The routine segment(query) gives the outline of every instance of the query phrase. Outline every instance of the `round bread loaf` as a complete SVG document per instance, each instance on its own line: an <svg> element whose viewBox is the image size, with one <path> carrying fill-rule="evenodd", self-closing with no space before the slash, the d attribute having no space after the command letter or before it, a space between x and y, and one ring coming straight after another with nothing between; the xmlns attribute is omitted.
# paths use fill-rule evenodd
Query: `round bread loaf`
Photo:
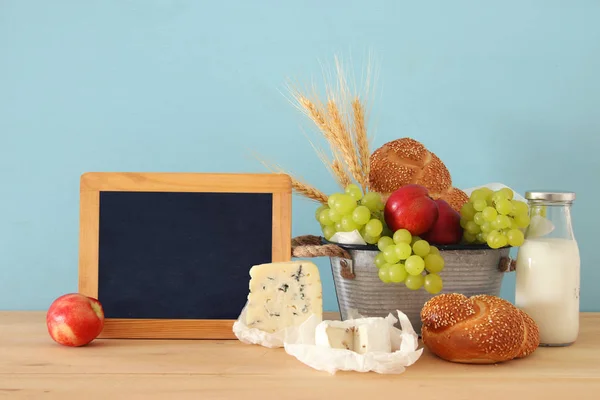
<svg viewBox="0 0 600 400"><path fill-rule="evenodd" d="M444 200L455 210L460 213L460 211L464 204L469 201L469 196L463 191L457 188L451 187L447 191L442 193L439 197ZM437 197L432 197L435 199Z"/></svg>
<svg viewBox="0 0 600 400"><path fill-rule="evenodd" d="M384 198L406 184L418 184L427 188L431 197L435 199L441 198L448 202L457 212L468 201L468 197L461 189L453 188L450 173L444 164L435 154L431 152L421 143L411 138L401 138L385 144L373 152L370 158L370 164L369 183L371 190L383 194Z"/></svg>
<svg viewBox="0 0 600 400"><path fill-rule="evenodd" d="M473 296L469 298L461 294L440 294L426 302L421 312L423 344L433 353L439 357L448 361L460 363L483 364L497 363L527 356L535 351L539 344L539 330L534 321L525 313L507 301L496 296L482 295Z"/></svg>

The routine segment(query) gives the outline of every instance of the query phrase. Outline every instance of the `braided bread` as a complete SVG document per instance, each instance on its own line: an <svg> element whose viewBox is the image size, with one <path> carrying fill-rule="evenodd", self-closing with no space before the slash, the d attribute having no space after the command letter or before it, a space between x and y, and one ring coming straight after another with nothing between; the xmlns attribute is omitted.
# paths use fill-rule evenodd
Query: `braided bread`
<svg viewBox="0 0 600 400"><path fill-rule="evenodd" d="M370 164L369 185L372 190L387 196L406 184L418 184L427 188L432 199L442 199L449 203L453 209L459 212L461 207L468 201L468 196L462 190L452 187L451 175L443 162L433 153L427 150L423 144L411 138L402 138L387 143L373 152L370 158Z"/></svg>
<svg viewBox="0 0 600 400"><path fill-rule="evenodd" d="M435 296L426 303L421 312L423 343L431 352L448 361L460 363L485 364L507 361L512 359L525 357L534 352L539 345L539 330L532 318L509 302L496 296L478 295L469 298L461 294L452 293Z"/></svg>

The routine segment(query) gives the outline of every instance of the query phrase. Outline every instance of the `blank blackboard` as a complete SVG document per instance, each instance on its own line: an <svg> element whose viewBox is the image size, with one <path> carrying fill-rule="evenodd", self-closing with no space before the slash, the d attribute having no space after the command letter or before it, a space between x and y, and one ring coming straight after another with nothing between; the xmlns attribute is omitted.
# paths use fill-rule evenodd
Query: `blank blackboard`
<svg viewBox="0 0 600 400"><path fill-rule="evenodd" d="M259 263L290 260L291 232L291 184L288 176L276 174L227 174L89 173L82 176L81 194L80 261L80 292L98 298L103 305L106 321L102 337L193 338L233 338L231 327L247 300L250 268Z"/></svg>
<svg viewBox="0 0 600 400"><path fill-rule="evenodd" d="M100 192L99 261L98 295L107 316L111 318L222 319L236 319L246 302L249 265L272 262L272 194L250 193ZM226 288L214 282L227 282ZM228 294L224 302L224 290Z"/></svg>

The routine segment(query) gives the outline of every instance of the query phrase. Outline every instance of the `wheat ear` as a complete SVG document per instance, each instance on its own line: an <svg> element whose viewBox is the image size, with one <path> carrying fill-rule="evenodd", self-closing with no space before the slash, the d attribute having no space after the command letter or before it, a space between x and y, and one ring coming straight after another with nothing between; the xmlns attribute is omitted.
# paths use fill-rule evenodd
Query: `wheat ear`
<svg viewBox="0 0 600 400"><path fill-rule="evenodd" d="M352 182L343 166L341 162L337 157L331 164L331 168L333 172L338 179L338 182L341 187L344 188L351 184Z"/></svg>
<svg viewBox="0 0 600 400"><path fill-rule="evenodd" d="M343 188L352 182L351 178L343 167L341 160L345 162L349 169L352 170L348 163L356 160L352 156L354 153L351 139L334 102L328 105L328 113L323 109L325 108L318 100L312 101L305 96L296 92L292 93L298 104L298 108L313 121L329 144L334 160L330 161L316 147L315 150L321 159L341 186ZM354 171L360 171L358 164L353 165ZM357 176L353 171L352 176Z"/></svg>
<svg viewBox="0 0 600 400"><path fill-rule="evenodd" d="M269 164L263 159L255 155L259 162L265 166L269 170L274 173L285 174L291 177L292 188L294 192L307 198L311 200L316 201L323 204L326 204L328 200L328 196L321 191L314 187L302 181L294 176L290 173L286 172L283 168L275 164Z"/></svg>
<svg viewBox="0 0 600 400"><path fill-rule="evenodd" d="M367 191L369 184L370 162L370 155L369 144L366 127L365 114L365 110L358 97L353 100L352 105L354 120L354 136L356 145L360 160L362 176L361 185L364 193Z"/></svg>
<svg viewBox="0 0 600 400"><path fill-rule="evenodd" d="M322 204L327 204L328 200L328 196L321 191L310 185L304 182L299 180L292 175L288 174L291 178L293 190L298 194L303 196L307 198L318 202ZM285 173L284 171L280 173Z"/></svg>
<svg viewBox="0 0 600 400"><path fill-rule="evenodd" d="M347 168L356 182L362 183L362 175L361 170L350 132L344 123L343 118L335 102L331 98L328 102L328 111L330 119L330 129L332 133L334 145L339 152Z"/></svg>
<svg viewBox="0 0 600 400"><path fill-rule="evenodd" d="M332 84L326 82L326 101L322 103L314 86L310 95L306 95L295 86L288 83L288 89L291 96L290 100L292 104L313 121L330 146L331 152L331 158L326 157L324 153L315 148L321 160L332 174L340 186L345 187L354 180L362 187L363 192L367 191L369 187L370 155L366 124L366 111L365 106L358 95L352 95L343 67L338 57L335 57L335 72L337 76ZM369 82L367 82L367 92L369 89Z"/></svg>
<svg viewBox="0 0 600 400"><path fill-rule="evenodd" d="M306 97L302 95L298 95L296 98L303 112L311 119L324 134L329 134L329 129L327 120L322 110L322 107L317 107L314 102L311 101Z"/></svg>
<svg viewBox="0 0 600 400"><path fill-rule="evenodd" d="M320 159L325 166L330 172L336 180L339 185L344 188L351 183L351 180L340 161L337 155L338 154L334 154L335 159L333 161L329 160L324 151L316 146L313 142L309 140L309 142Z"/></svg>

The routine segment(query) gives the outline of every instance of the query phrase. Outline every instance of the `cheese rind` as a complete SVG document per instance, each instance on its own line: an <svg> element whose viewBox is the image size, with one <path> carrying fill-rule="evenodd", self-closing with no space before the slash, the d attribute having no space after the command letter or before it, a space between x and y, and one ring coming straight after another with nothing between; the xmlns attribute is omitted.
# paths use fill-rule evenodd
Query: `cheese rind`
<svg viewBox="0 0 600 400"><path fill-rule="evenodd" d="M253 266L250 271L249 293L246 308L246 326L272 333L293 326L297 326L301 324L313 314L322 319L322 287L318 268L314 263L306 261L288 261L290 262L268 263Z"/></svg>
<svg viewBox="0 0 600 400"><path fill-rule="evenodd" d="M374 317L345 321L323 321L316 327L315 336L315 345L325 347L350 350L360 354L364 354L372 352L391 352L390 324L383 318Z"/></svg>

